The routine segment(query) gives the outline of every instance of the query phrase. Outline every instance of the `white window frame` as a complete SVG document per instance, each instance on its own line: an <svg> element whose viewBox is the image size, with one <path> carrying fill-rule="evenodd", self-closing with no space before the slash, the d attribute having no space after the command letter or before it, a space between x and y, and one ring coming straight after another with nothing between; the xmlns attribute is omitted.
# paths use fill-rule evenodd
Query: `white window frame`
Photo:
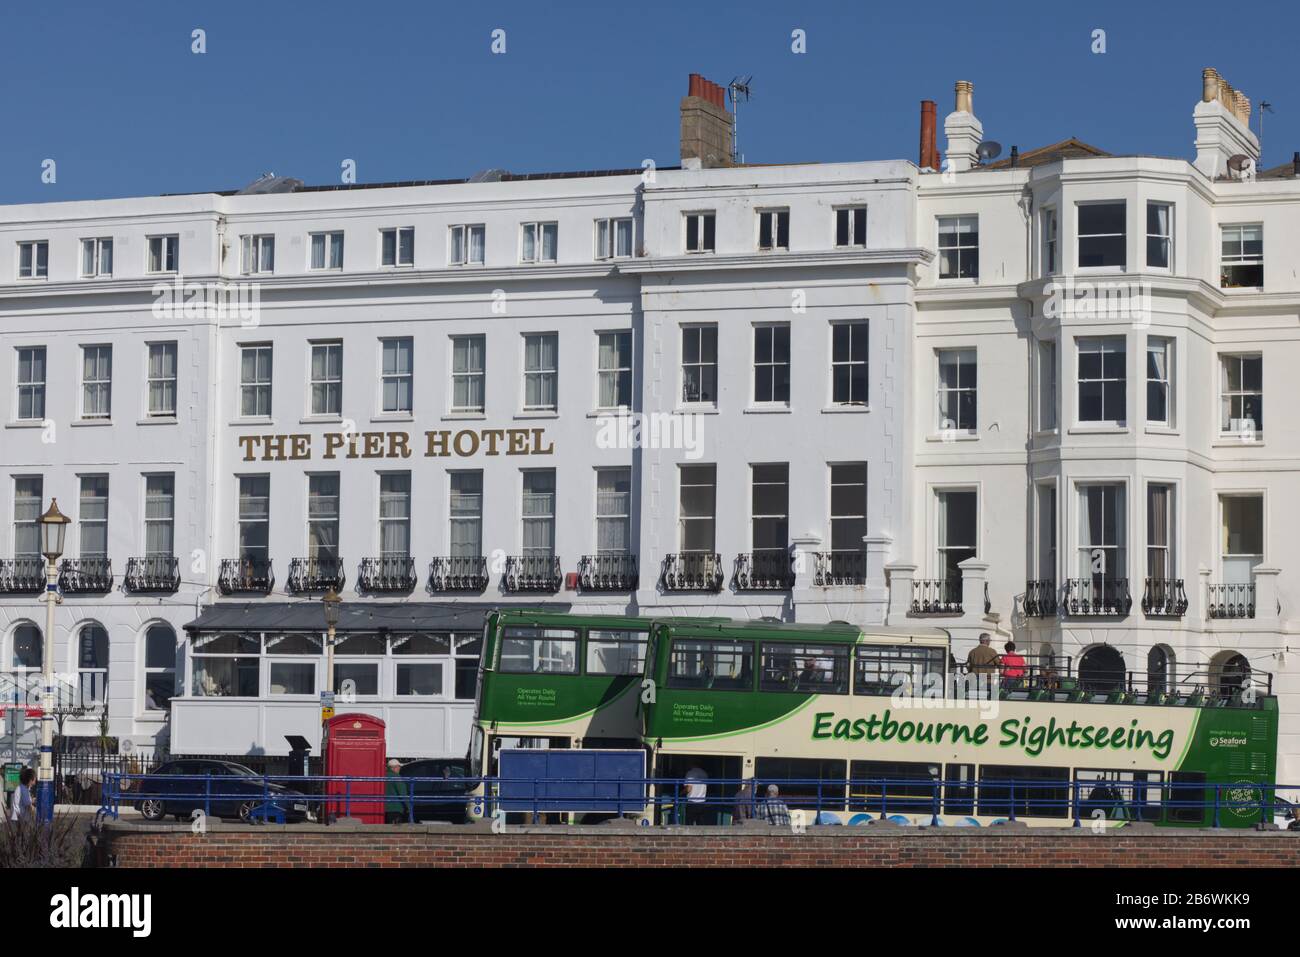
<svg viewBox="0 0 1300 957"><path fill-rule="evenodd" d="M720 366L718 350L719 346L719 332L718 325L714 323L688 323L680 326L681 334L680 340L681 350L679 369L680 384L678 390L679 403L683 406L717 408L720 384L719 377ZM691 399L686 397L687 367L702 370L711 366L714 371L713 385L714 395L711 399ZM695 362L687 363L686 358L686 337L688 333L693 333L698 337L700 358ZM714 359L710 362L703 359L704 332L712 331L714 344Z"/></svg>
<svg viewBox="0 0 1300 957"><path fill-rule="evenodd" d="M450 337L449 362L450 369L449 382L450 390L449 407L453 415L485 415L486 399L486 352L487 340L484 334L472 334L454 335ZM456 347L458 341L477 339L481 341L482 366L478 369L457 372L455 368ZM458 379L479 380L481 401L477 406L456 405L456 383Z"/></svg>
<svg viewBox="0 0 1300 957"><path fill-rule="evenodd" d="M236 476L235 490L236 496L236 555L242 560L247 557L251 560L263 561L270 559L270 531L272 487L270 473L250 473ZM245 555L243 530L245 526L265 526L267 543L266 547L256 546L252 550L258 554ZM265 490L265 496L244 495L244 482L261 484ZM242 506L245 501L254 502L261 497L265 499L264 511L260 513L251 509L246 515Z"/></svg>
<svg viewBox="0 0 1300 957"><path fill-rule="evenodd" d="M960 214L956 215L936 217L937 278L944 282L977 282L979 278L979 214ZM944 250L952 250L955 257L956 273L944 274ZM974 259L974 272L969 275L962 275L963 263L968 262L972 254ZM952 236L954 240L949 246L944 244L944 236ZM970 230L964 228L973 224L974 241L969 240Z"/></svg>
<svg viewBox="0 0 1300 957"><path fill-rule="evenodd" d="M633 553L631 517L632 499L632 471L630 467L620 466L618 467L596 467L595 472L595 551L597 555L625 555ZM603 549L601 545L602 539L600 532L601 525L610 523L622 523L622 539L626 544L626 548L619 551ZM602 497L601 484L602 478L608 475L613 475L616 482L621 478L625 478L628 490L622 511L610 508L611 502L616 505L617 491Z"/></svg>
<svg viewBox="0 0 1300 957"><path fill-rule="evenodd" d="M176 690L176 651L176 632L174 627L165 621L154 620L147 624L141 634L140 658L141 670L140 699L137 703L138 709L137 716L145 719L164 720L170 711L166 703L152 709L147 706L149 678L156 675L170 675L172 680L172 697L182 692ZM171 667L149 666L149 636L156 628L171 632L172 644Z"/></svg>
<svg viewBox="0 0 1300 957"><path fill-rule="evenodd" d="M176 488L175 473L144 473L143 480L144 508L142 514L142 527L144 535L141 552L146 557L173 557L175 553L175 514ZM167 554L150 551L150 539L149 530L151 526L166 526L168 530L167 538L171 543L171 549ZM170 482L170 495L164 495L160 492L150 493L151 483L163 480ZM150 505L156 502L167 502L166 517L151 516Z"/></svg>
<svg viewBox="0 0 1300 957"><path fill-rule="evenodd" d="M1067 577L1091 580L1094 574L1091 570L1096 551L1111 552L1124 557L1122 574L1117 574L1114 567L1106 567L1099 575L1104 580L1133 579L1133 569L1129 517L1132 507L1129 494L1129 482L1123 479L1100 477L1074 483L1077 520L1075 524L1075 573ZM1082 519L1084 515L1083 499L1092 488L1110 489L1120 496L1119 502L1112 500L1112 506L1119 509L1114 526L1119 536L1114 543L1084 542L1085 532Z"/></svg>
<svg viewBox="0 0 1300 957"><path fill-rule="evenodd" d="M111 547L109 532L111 486L109 475L106 473L78 474L78 506L77 517L78 556L83 559L108 559ZM86 552L86 534L89 529L102 527L104 550L91 553ZM87 517L87 499L94 501L103 500L103 519ZM103 496L90 496L87 492L90 483L102 483Z"/></svg>
<svg viewBox="0 0 1300 957"><path fill-rule="evenodd" d="M521 359L522 376L521 383L520 408L525 412L554 412L558 411L559 387L558 369L559 363L559 339L558 332L544 332L524 332L521 337L522 352ZM548 368L544 366L529 367L529 344L531 340L551 340L554 345L554 364ZM543 385L549 380L554 398L552 402L528 404L528 384L533 378Z"/></svg>
<svg viewBox="0 0 1300 957"><path fill-rule="evenodd" d="M1084 428L1126 428L1128 423L1130 402L1127 383L1128 359L1127 338L1123 336L1080 336L1075 338L1076 366L1076 399L1075 418L1078 425ZM1081 415L1082 405L1081 396L1083 384L1097 382L1102 384L1102 415L1106 413L1105 384L1111 382L1124 382L1124 419L1083 419ZM1107 378L1105 372L1105 356L1117 351L1113 346L1118 343L1122 345L1124 358L1121 367L1123 371L1123 379ZM1084 353L1095 351L1101 356L1101 371L1097 379L1084 379L1080 369Z"/></svg>
<svg viewBox="0 0 1300 957"><path fill-rule="evenodd" d="M413 543L412 538L413 524L412 519L414 491L413 477L410 471L399 470L377 472L378 498L379 503L376 528L377 536L377 554L386 559L411 557ZM384 546L385 539L384 530L385 525L403 526L406 545L405 552L385 551ZM405 515L384 516L384 508L386 497L388 501L400 501L404 503ZM404 491L384 491L385 479L405 479L406 487Z"/></svg>
<svg viewBox="0 0 1300 957"><path fill-rule="evenodd" d="M1114 270L1127 271L1129 265L1127 231L1128 224L1127 214L1128 202L1124 199L1098 199L1100 200L1077 202L1075 206L1076 222L1075 249L1076 271L1103 271ZM1083 208L1094 206L1118 206L1123 209L1124 228L1122 233L1082 233L1080 220ZM1123 262L1119 264L1109 264L1093 266L1082 266L1081 245L1084 239L1095 239L1112 238L1118 236L1123 238Z"/></svg>
<svg viewBox="0 0 1300 957"><path fill-rule="evenodd" d="M48 260L49 244L48 240L25 240L17 242L17 252L16 275L19 280L41 280L48 279ZM28 251L29 261L24 274L23 252ZM44 266L41 261L42 253L44 257Z"/></svg>
<svg viewBox="0 0 1300 957"><path fill-rule="evenodd" d="M558 525L557 521L558 499L558 483L557 470L553 468L521 469L520 554L526 557L535 556L554 557L556 553ZM528 506L530 495L535 499L545 495L545 492L529 491L529 479L536 476L550 476L550 512L530 512ZM544 524L549 522L550 532L550 545L548 550L544 552L535 546L531 547L526 544L528 537L523 530L530 524Z"/></svg>
<svg viewBox="0 0 1300 957"><path fill-rule="evenodd" d="M338 560L340 551L341 525L341 475L337 472L307 472L306 506L307 510L305 528L306 535L305 554L312 560ZM332 527L334 544L332 548L313 542L312 530L314 526ZM319 487L333 481L333 495L327 494L328 489Z"/></svg>
<svg viewBox="0 0 1300 957"><path fill-rule="evenodd" d="M81 346L81 378L80 419L84 421L112 421L112 382L113 348L111 344L98 343ZM96 371L96 378L86 378L86 364L89 350L95 350L97 358L103 350L107 350L108 366L106 377L100 377ZM104 396L103 408L90 409L87 401L89 392L92 388Z"/></svg>
<svg viewBox="0 0 1300 957"><path fill-rule="evenodd" d="M688 255L709 254L717 251L716 210L692 210L683 213L683 252ZM706 225L712 223L713 240L711 245L705 246L706 238L710 230ZM695 248L689 248L693 238L695 242Z"/></svg>
<svg viewBox="0 0 1300 957"><path fill-rule="evenodd" d="M1220 289L1262 289L1264 285L1264 250L1265 236L1263 222L1222 224L1220 230L1219 254L1220 258ZM1258 286L1230 286L1224 284L1223 270L1230 266L1255 266L1260 266L1260 282ZM1259 230L1260 253L1256 256L1245 252L1246 237L1244 232L1249 229ZM1238 252L1231 254L1224 254L1224 245L1229 239L1229 232L1236 232L1236 247Z"/></svg>
<svg viewBox="0 0 1300 957"><path fill-rule="evenodd" d="M679 463L678 470L678 550L683 553L702 554L717 554L718 488L718 473L716 463ZM713 499L712 510L707 516L703 514L687 516L683 510L685 488L696 488L711 489ZM688 536L684 533L690 522L707 522L711 526L710 544L709 549L689 550L685 547ZM709 474L711 481L707 484L696 481L689 484L684 482L685 474L689 469L695 475Z"/></svg>
<svg viewBox="0 0 1300 957"><path fill-rule="evenodd" d="M308 270L313 271L339 271L343 270L345 249L344 240L344 232L340 230L313 231L308 234ZM318 239L321 243L322 257L322 265L315 265L315 250ZM337 252L338 265L331 265L335 252Z"/></svg>
<svg viewBox="0 0 1300 957"><path fill-rule="evenodd" d="M870 367L870 321L865 318L830 322L830 361L829 406L837 408L868 408L870 403L871 372ZM836 370L842 367L849 369L849 398L845 400L837 399L835 394ZM835 357L835 334L840 327L848 329L849 345L849 358L840 360ZM865 380L864 385L865 392L860 401L853 398L853 375L855 368L861 366ZM853 358L853 346L859 336L866 340L866 356L860 360Z"/></svg>
<svg viewBox="0 0 1300 957"><path fill-rule="evenodd" d="M1045 206L1040 213L1041 245L1042 252L1041 275L1049 276L1058 274L1061 266L1060 257L1060 221L1058 208L1054 206Z"/></svg>
<svg viewBox="0 0 1300 957"><path fill-rule="evenodd" d="M1176 531L1177 527L1177 510L1178 490L1176 484L1170 480L1155 479L1145 482L1144 509L1145 514L1144 545L1146 550L1143 556L1147 577L1168 580L1179 578L1178 572ZM1165 488L1167 492L1165 523L1166 541L1162 544L1152 544L1152 493L1155 488ZM1154 564L1151 559L1151 553L1158 550L1164 553L1164 574L1157 575L1154 570Z"/></svg>
<svg viewBox="0 0 1300 957"><path fill-rule="evenodd" d="M80 277L85 278L102 278L111 277L113 273L112 263L113 257L113 237L82 238L81 248ZM87 260L89 256L89 269L87 269ZM104 267L105 260L107 260L107 268Z"/></svg>
<svg viewBox="0 0 1300 957"><path fill-rule="evenodd" d="M413 416L414 404L414 340L412 336L380 337L378 380L379 389L378 404L379 414L386 416ZM409 369L405 371L385 372L386 347L391 343L398 344L396 355L400 356L400 344L405 343L409 357ZM386 385L391 381L401 384L404 379L408 384L408 402L406 407L387 408Z"/></svg>
<svg viewBox="0 0 1300 957"><path fill-rule="evenodd" d="M1175 428L1175 372L1174 365L1176 352L1173 337L1151 336L1147 338L1144 354L1146 391L1144 412L1146 424L1169 429ZM1153 418L1151 410L1151 389L1153 385L1163 386L1165 395L1165 415L1163 419ZM1163 377L1153 375L1151 357L1157 351L1157 347L1163 351L1164 373Z"/></svg>
<svg viewBox="0 0 1300 957"><path fill-rule="evenodd" d="M1051 433L1059 430L1059 350L1058 339L1040 339L1037 343L1037 372L1038 376L1037 415L1037 431L1044 433Z"/></svg>
<svg viewBox="0 0 1300 957"><path fill-rule="evenodd" d="M15 375L16 391L15 395L14 420L24 422L43 422L46 417L48 366L48 350L46 346L20 346L15 348ZM32 353L32 361L29 361L29 369L34 363L35 355L39 352L41 359L42 375L39 380L32 378L27 381L21 380L22 356L26 352ZM32 406L35 407L37 397L39 395L41 415L21 416L23 390L28 390L32 398Z"/></svg>
<svg viewBox="0 0 1300 957"><path fill-rule="evenodd" d="M630 217L608 217L596 219L594 225L595 259L599 260L632 258L635 251L635 236L634 219ZM619 232L626 225L628 245L626 253L619 252Z"/></svg>
<svg viewBox="0 0 1300 957"><path fill-rule="evenodd" d="M833 214L831 222L831 235L833 248L865 248L868 242L866 214L868 208L864 205L833 206ZM839 221L841 212L847 214L847 222L846 242L839 242ZM855 235L858 231L857 224L861 219L863 237L862 242L855 241Z"/></svg>
<svg viewBox="0 0 1300 957"><path fill-rule="evenodd" d="M756 219L757 233L755 243L757 250L764 252L789 251L789 231L790 211L789 207L774 207L756 210ZM763 242L765 226L768 230L770 241L766 246ZM785 243L781 243L780 238L782 221L784 221Z"/></svg>
<svg viewBox="0 0 1300 957"><path fill-rule="evenodd" d="M12 519L13 553L15 558L40 558L40 529L39 518L43 510L44 480L43 475L14 475L12 479L13 501ZM30 536L35 548L30 552L21 552L18 547L26 526L31 526ZM35 488L36 496L18 494L20 483ZM21 518L19 513L20 503L31 509L31 519Z"/></svg>
<svg viewBox="0 0 1300 957"><path fill-rule="evenodd" d="M1145 239L1143 261L1147 269L1164 273L1172 273L1174 269L1174 226L1175 204L1167 201L1149 200L1145 205L1146 218L1144 231ZM1152 232L1150 220L1152 209L1161 207L1167 209L1167 233ZM1166 261L1164 266L1151 264L1150 244L1152 240L1163 242Z"/></svg>
<svg viewBox="0 0 1300 957"><path fill-rule="evenodd" d="M485 224L457 224L449 227L448 240L448 264L454 266L480 266L485 264L486 256L486 231ZM476 260L473 256L473 238L476 234L480 236L479 256ZM456 256L456 248L459 243L461 255Z"/></svg>
<svg viewBox="0 0 1300 957"><path fill-rule="evenodd" d="M146 265L146 272L150 274L169 274L179 272L179 234L162 234L147 236L145 245ZM159 268L153 268L156 261ZM155 247L157 252L155 256Z"/></svg>
<svg viewBox="0 0 1300 957"><path fill-rule="evenodd" d="M313 418L338 418L342 416L343 364L344 360L343 343L342 339L329 339L325 340L308 340L308 358L307 407L309 416ZM337 409L321 411L316 408L316 386L323 386L323 394L326 400L324 405L329 406L330 388L334 387L337 398ZM325 372L323 377L317 378L315 358L317 350L325 350ZM337 350L338 358L338 376L332 376L329 371L329 355L332 350Z"/></svg>
<svg viewBox="0 0 1300 957"><path fill-rule="evenodd" d="M974 347L948 347L935 349L935 382L936 414L935 425L936 433L951 433L974 435L978 434L979 412L978 369L978 350ZM957 420L950 421L944 416L945 397L951 395L956 403L957 416L960 416L961 398L963 394L971 394L972 400L974 421L964 426ZM945 356L957 357L958 380L955 386L945 386L942 376ZM963 372L969 366L975 378L973 383L968 384L963 377Z"/></svg>
<svg viewBox="0 0 1300 957"><path fill-rule="evenodd" d="M1220 397L1219 432L1221 437L1239 437L1247 440L1260 438L1263 434L1262 422L1256 420L1254 429L1232 428L1232 423L1236 421L1244 423L1250 420L1241 415L1235 419L1231 416L1234 399L1241 403L1243 412L1245 400L1255 397L1262 413L1264 393L1263 372L1264 358L1261 352L1225 352L1218 355L1220 371ZM1246 360L1259 361L1259 371L1260 385L1258 390L1245 388L1244 364ZM1241 388L1233 391L1228 388L1229 363L1237 362Z"/></svg>
<svg viewBox="0 0 1300 957"><path fill-rule="evenodd" d="M558 221L535 221L520 223L519 263L524 264L558 263ZM552 248L550 257L545 256L545 240L548 233L552 236ZM532 244L532 255L526 253L530 237Z"/></svg>
<svg viewBox="0 0 1300 957"><path fill-rule="evenodd" d="M633 390L635 386L634 369L634 338L631 330L605 330L596 332L596 368L597 366L595 409L603 411L613 411L630 409L635 399ZM602 366L602 342L607 337L612 337L618 342L627 341L626 359L617 358L615 367ZM628 399L627 403L616 402L612 405L606 405L600 401L603 393L602 382L612 375L614 383L613 390L616 400L621 390L620 385L626 377ZM615 352L622 351L616 347Z"/></svg>
<svg viewBox="0 0 1300 957"><path fill-rule="evenodd" d="M384 227L379 230L379 238L378 261L380 268L408 268L414 266L414 227L409 225L404 227ZM393 243L393 262L386 262L385 243L386 237L391 234ZM403 259L403 239L409 237L409 244L406 248L408 256Z"/></svg>
<svg viewBox="0 0 1300 957"><path fill-rule="evenodd" d="M179 351L178 342L174 340L152 342L146 343L146 379L145 412L147 418L158 419L173 419L177 417L179 401ZM154 376L154 354L156 349L171 350L173 374ZM163 408L155 408L153 400L155 383L164 386L170 382L172 399L170 410Z"/></svg>
<svg viewBox="0 0 1300 957"><path fill-rule="evenodd" d="M239 391L237 397L237 419L271 419L273 407L274 351L272 342L239 344ZM256 378L249 380L244 379L244 362L245 354L251 350L259 355L264 352L270 357L268 364L266 379ZM246 413L244 398L250 389L258 399L264 393L266 397L266 412L257 412L260 402L254 400L254 411ZM259 363L255 357L253 375L257 375L256 368Z"/></svg>
<svg viewBox="0 0 1300 957"><path fill-rule="evenodd" d="M453 558L479 558L483 556L484 481L482 470L469 469L448 471L448 555ZM477 527L474 550L464 555L455 554L458 545L456 532L458 525L472 525ZM467 481L470 477L477 481L477 492L457 487L461 481ZM476 510L470 511L469 503L476 494L477 499Z"/></svg>
<svg viewBox="0 0 1300 957"><path fill-rule="evenodd" d="M973 548L974 554L968 557L978 557L982 552L981 540L982 526L981 518L982 506L982 493L980 487L974 484L932 485L931 504L933 511L933 559L935 563L933 578L947 580L946 573L948 564L947 553L965 551ZM951 542L946 537L949 532L948 522L943 514L948 495L968 495L973 498L975 540L971 543Z"/></svg>
<svg viewBox="0 0 1300 957"><path fill-rule="evenodd" d="M275 234L247 234L241 236L241 260L240 273L246 275L274 274L275 269Z"/></svg>
<svg viewBox="0 0 1300 957"><path fill-rule="evenodd" d="M754 407L767 407L788 408L791 403L791 394L793 390L793 329L788 321L753 323L750 346L752 351L750 401ZM784 399L776 397L779 370L783 367L787 370L787 395ZM777 331L783 329L787 332L786 358L782 362L777 355ZM770 348L767 359L759 356L759 339L761 331L767 331ZM765 376L768 380L772 398L760 400L758 396L759 384Z"/></svg>

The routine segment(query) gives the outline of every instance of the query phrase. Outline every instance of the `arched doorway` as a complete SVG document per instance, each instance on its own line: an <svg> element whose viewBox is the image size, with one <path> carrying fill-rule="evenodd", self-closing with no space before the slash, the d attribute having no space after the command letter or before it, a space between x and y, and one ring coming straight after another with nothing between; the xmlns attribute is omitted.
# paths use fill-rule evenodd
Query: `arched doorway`
<svg viewBox="0 0 1300 957"><path fill-rule="evenodd" d="M1222 652L1211 661L1210 674L1211 690L1221 698L1229 698L1252 683L1252 672L1248 661L1242 654L1233 652Z"/></svg>
<svg viewBox="0 0 1300 957"><path fill-rule="evenodd" d="M1104 692L1120 690L1124 687L1126 678L1126 668L1123 656L1117 649L1108 645L1101 645L1090 649L1079 659L1078 676L1080 686L1083 690L1093 692Z"/></svg>
<svg viewBox="0 0 1300 957"><path fill-rule="evenodd" d="M1147 690L1152 693L1169 691L1173 666L1172 654L1166 646L1156 645L1149 650L1147 658Z"/></svg>

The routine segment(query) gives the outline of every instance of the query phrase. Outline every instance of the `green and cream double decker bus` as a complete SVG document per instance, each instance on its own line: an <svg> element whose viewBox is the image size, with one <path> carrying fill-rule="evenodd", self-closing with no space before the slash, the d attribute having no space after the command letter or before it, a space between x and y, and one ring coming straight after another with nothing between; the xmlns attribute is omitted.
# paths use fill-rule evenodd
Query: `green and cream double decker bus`
<svg viewBox="0 0 1300 957"><path fill-rule="evenodd" d="M707 781L707 806L721 813L743 813L746 800L761 813L767 784L777 784L784 808L806 808L822 823L860 823L879 816L914 824L985 824L1012 818L1031 824L1065 826L1081 819L1113 825L1142 820L1164 825L1246 827L1271 818L1278 718L1276 697L1251 685L1215 683L1206 672L1146 682L1126 675L1083 681L1072 674L1068 661L1033 667L992 689L955 681L948 637L942 630L768 624L675 622L654 624L645 675L652 681L653 699L643 705L643 741L652 753L660 819L674 819L683 809L682 778Z"/></svg>

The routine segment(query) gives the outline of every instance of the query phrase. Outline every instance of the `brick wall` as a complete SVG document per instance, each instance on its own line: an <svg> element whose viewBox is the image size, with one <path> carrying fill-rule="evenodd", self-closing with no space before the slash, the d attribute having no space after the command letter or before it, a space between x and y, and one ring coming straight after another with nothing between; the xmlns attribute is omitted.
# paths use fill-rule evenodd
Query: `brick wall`
<svg viewBox="0 0 1300 957"><path fill-rule="evenodd" d="M701 828L631 829L606 826L567 828L513 828L500 835L480 826L384 826L354 827L210 825L206 834L194 835L187 826L121 823L107 824L100 845L103 862L123 867L227 867L408 866L499 867L529 865L593 867L725 866L1052 867L1300 867L1300 834L1292 832L1135 830L1121 829L1095 834L1085 829L827 827L811 829L802 835L762 828Z"/></svg>

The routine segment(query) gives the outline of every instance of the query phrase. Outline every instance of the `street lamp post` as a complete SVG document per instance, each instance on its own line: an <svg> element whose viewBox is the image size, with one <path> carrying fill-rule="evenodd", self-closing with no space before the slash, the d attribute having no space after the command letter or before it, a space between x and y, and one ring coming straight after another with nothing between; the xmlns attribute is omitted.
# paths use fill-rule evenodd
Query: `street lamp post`
<svg viewBox="0 0 1300 957"><path fill-rule="evenodd" d="M322 599L326 624L326 664L325 693L321 697L321 723L320 750L323 772L328 774L327 761L328 721L333 712L334 671L334 649L336 630L339 618L341 599L332 586ZM330 814L328 806L323 803L321 809L321 819L324 824L329 824ZM328 784L323 788L328 793Z"/></svg>
<svg viewBox="0 0 1300 957"><path fill-rule="evenodd" d="M43 677L40 760L38 776L37 809L38 821L52 823L55 799L52 758L55 696L54 689L54 653L55 605L59 602L57 561L63 553L66 530L70 520L57 509L57 500L52 498L50 507L40 518L41 550L47 562L45 599L47 611L45 632L42 643Z"/></svg>

